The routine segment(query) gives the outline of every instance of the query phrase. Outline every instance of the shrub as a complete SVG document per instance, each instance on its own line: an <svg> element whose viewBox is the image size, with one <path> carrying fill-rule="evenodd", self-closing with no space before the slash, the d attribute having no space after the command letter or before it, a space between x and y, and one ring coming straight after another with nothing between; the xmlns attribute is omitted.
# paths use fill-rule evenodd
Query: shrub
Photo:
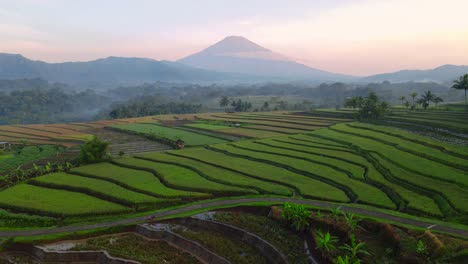
<svg viewBox="0 0 468 264"><path fill-rule="evenodd" d="M295 231L302 231L305 227L309 225L308 219L310 215L310 212L302 205L285 203L283 209L281 216L292 226L297 230Z"/></svg>
<svg viewBox="0 0 468 264"><path fill-rule="evenodd" d="M85 143L84 145L80 146L80 152L79 159L80 163L87 164L100 162L105 161L110 159L110 156L107 151L110 143L102 141L96 137L93 137L93 139Z"/></svg>

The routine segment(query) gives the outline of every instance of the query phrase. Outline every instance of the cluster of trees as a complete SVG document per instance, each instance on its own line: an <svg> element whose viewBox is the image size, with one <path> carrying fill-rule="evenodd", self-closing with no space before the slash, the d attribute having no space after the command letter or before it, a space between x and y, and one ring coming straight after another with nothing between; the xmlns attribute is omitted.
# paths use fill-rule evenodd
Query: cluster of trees
<svg viewBox="0 0 468 264"><path fill-rule="evenodd" d="M30 89L16 90L9 93L4 93L0 92L0 124L17 124L40 123L68 122L86 120L91 120L94 115L96 110L103 106L106 102L105 98L97 94L93 91L89 90L78 92L70 92L63 89L55 87L56 88L36 89Z"/></svg>
<svg viewBox="0 0 468 264"><path fill-rule="evenodd" d="M431 91L425 91L421 96L421 97L417 99L415 98L419 95L415 92L414 92L409 95L412 99L412 102L407 101L405 96L400 96L401 104L407 108L411 107L412 110L416 108L417 105L419 105L426 109L429 107L431 102L435 103L436 107L440 103L444 101L443 99L435 94Z"/></svg>
<svg viewBox="0 0 468 264"><path fill-rule="evenodd" d="M201 111L202 105L200 104L192 104L181 102L169 102L160 96L157 95L153 96L148 96L134 99L126 103L114 104L108 112L108 117L113 119L146 116L152 115L167 114L176 114L197 113Z"/></svg>
<svg viewBox="0 0 468 264"><path fill-rule="evenodd" d="M239 99L235 100L236 99L232 99L226 96L222 96L219 102L219 104L220 106L225 108L225 111L228 111L227 107L229 106L229 105L233 107L230 110L238 112L245 112L250 110L251 108L252 110L252 105L250 102Z"/></svg>
<svg viewBox="0 0 468 264"><path fill-rule="evenodd" d="M352 97L345 100L344 106L355 109L358 108L357 115L358 119L379 119L383 117L387 112L389 108L389 104L387 102L383 101L377 96L375 92L370 92L368 96L364 97L360 96Z"/></svg>
<svg viewBox="0 0 468 264"><path fill-rule="evenodd" d="M457 90L464 90L465 104L468 108L467 89L468 91L468 74L464 74L464 75L459 77L459 79L454 81L454 83L452 87L453 88Z"/></svg>

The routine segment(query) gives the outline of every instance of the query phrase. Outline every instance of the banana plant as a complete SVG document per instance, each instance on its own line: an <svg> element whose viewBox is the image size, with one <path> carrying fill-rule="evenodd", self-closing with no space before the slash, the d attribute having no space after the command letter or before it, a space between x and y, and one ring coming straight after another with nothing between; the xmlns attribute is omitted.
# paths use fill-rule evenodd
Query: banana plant
<svg viewBox="0 0 468 264"><path fill-rule="evenodd" d="M353 231L355 230L359 223L360 219L356 218L354 214L352 213L343 213L344 219L349 228Z"/></svg>
<svg viewBox="0 0 468 264"><path fill-rule="evenodd" d="M352 234L350 238L350 244L345 244L339 248L347 252L352 262L353 263L357 261L360 261L359 256L363 256L364 255L368 256L371 254L366 250L366 246L364 242L357 242L354 234Z"/></svg>
<svg viewBox="0 0 468 264"><path fill-rule="evenodd" d="M328 232L325 233L320 230L318 230L315 234L315 238L317 245L316 249L320 250L322 254L323 258L326 254L329 254L334 251L336 250L336 243L338 242L338 238L334 236L333 236Z"/></svg>

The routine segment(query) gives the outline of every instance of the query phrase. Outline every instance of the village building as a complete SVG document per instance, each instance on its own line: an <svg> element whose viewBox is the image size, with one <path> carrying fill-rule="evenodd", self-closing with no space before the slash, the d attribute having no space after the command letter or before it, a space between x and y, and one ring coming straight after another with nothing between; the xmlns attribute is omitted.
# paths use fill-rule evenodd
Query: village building
<svg viewBox="0 0 468 264"><path fill-rule="evenodd" d="M7 142L0 142L0 150L6 151L10 151L11 149L11 143Z"/></svg>

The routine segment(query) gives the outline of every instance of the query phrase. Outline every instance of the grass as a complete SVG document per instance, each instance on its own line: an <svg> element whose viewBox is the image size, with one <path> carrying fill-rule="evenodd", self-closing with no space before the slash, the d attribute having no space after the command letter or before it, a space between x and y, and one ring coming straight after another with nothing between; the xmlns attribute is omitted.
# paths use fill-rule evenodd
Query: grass
<svg viewBox="0 0 468 264"><path fill-rule="evenodd" d="M308 155L290 151L298 158L289 157L283 154L288 153L288 151L279 149L276 154L272 154L264 152L258 152L259 150L272 151L274 148L263 146L253 146L249 150L236 148L229 145L219 145L215 145L214 148L226 151L230 153L248 156L263 161L272 162L279 165L282 168L283 166L295 169L302 173L311 174L322 180L328 180L334 183L338 186L345 186L351 190L358 198L360 202L390 208L394 208L393 202L382 191L375 187L367 184L361 181L352 179L346 173L337 170L328 166L301 159L300 158ZM239 142L234 145L241 146L248 146L249 143L243 142Z"/></svg>
<svg viewBox="0 0 468 264"><path fill-rule="evenodd" d="M24 211L30 213L36 213L39 215L86 215L95 214L118 213L128 212L128 209L120 205L106 201L84 194L75 192L45 188L26 184L19 184L0 192L0 207L5 208L10 208L19 211Z"/></svg>
<svg viewBox="0 0 468 264"><path fill-rule="evenodd" d="M79 244L70 250L106 250L111 256L134 260L143 263L166 263L183 264L200 263L195 257L174 247L163 241L151 241L134 234L128 234L124 235L117 235L88 239L84 244Z"/></svg>
<svg viewBox="0 0 468 264"><path fill-rule="evenodd" d="M173 188L184 190L189 190L197 192L235 194L241 194L256 193L254 190L226 185L211 181L201 176L194 171L189 169L174 165L132 158L117 161L120 164L127 164L131 166L153 171L160 176L163 181Z"/></svg>
<svg viewBox="0 0 468 264"><path fill-rule="evenodd" d="M170 188L161 183L159 179L150 172L125 168L109 163L99 163L76 168L71 171L73 172L96 177L114 182L148 194L153 195L170 198L185 197L192 197L207 196L204 194L188 191L178 190ZM133 165L134 159L126 158L116 159L115 161L120 164L128 164Z"/></svg>
<svg viewBox="0 0 468 264"><path fill-rule="evenodd" d="M141 157L157 161L174 163L183 166L187 166L198 171L215 180L249 188L259 190L263 193L267 193L288 196L292 195L291 191L286 187L276 184L263 181L253 178L231 171L190 159L161 153L153 153L151 154L142 155Z"/></svg>
<svg viewBox="0 0 468 264"><path fill-rule="evenodd" d="M112 127L116 128L149 135L154 135L161 138L165 138L174 141L180 139L184 141L186 146L202 145L227 142L225 140L196 133L188 131L163 126L155 124L126 124L124 125L113 125Z"/></svg>
<svg viewBox="0 0 468 264"><path fill-rule="evenodd" d="M79 190L84 193L103 198L109 198L109 200L122 201L132 204L140 204L161 202L161 199L150 196L144 194L131 191L113 183L101 180L63 173L55 173L42 176L34 179L34 181L45 186L67 189L67 188Z"/></svg>
<svg viewBox="0 0 468 264"><path fill-rule="evenodd" d="M289 186L298 190L303 195L307 197L312 197L329 200L341 201L345 202L349 200L343 191L323 182L293 172L286 169L280 168L267 164L246 159L234 157L206 149L197 148L180 151L173 151L169 152L176 155L190 158L216 166L252 176L253 177L271 182L275 182L284 186Z"/></svg>
<svg viewBox="0 0 468 264"><path fill-rule="evenodd" d="M20 154L14 154L0 155L0 161L1 159L0 168L0 173L8 170L16 168L21 165L40 159L48 157L57 153L57 151L54 146L50 145L41 145L37 147L35 146L27 146L22 150Z"/></svg>

